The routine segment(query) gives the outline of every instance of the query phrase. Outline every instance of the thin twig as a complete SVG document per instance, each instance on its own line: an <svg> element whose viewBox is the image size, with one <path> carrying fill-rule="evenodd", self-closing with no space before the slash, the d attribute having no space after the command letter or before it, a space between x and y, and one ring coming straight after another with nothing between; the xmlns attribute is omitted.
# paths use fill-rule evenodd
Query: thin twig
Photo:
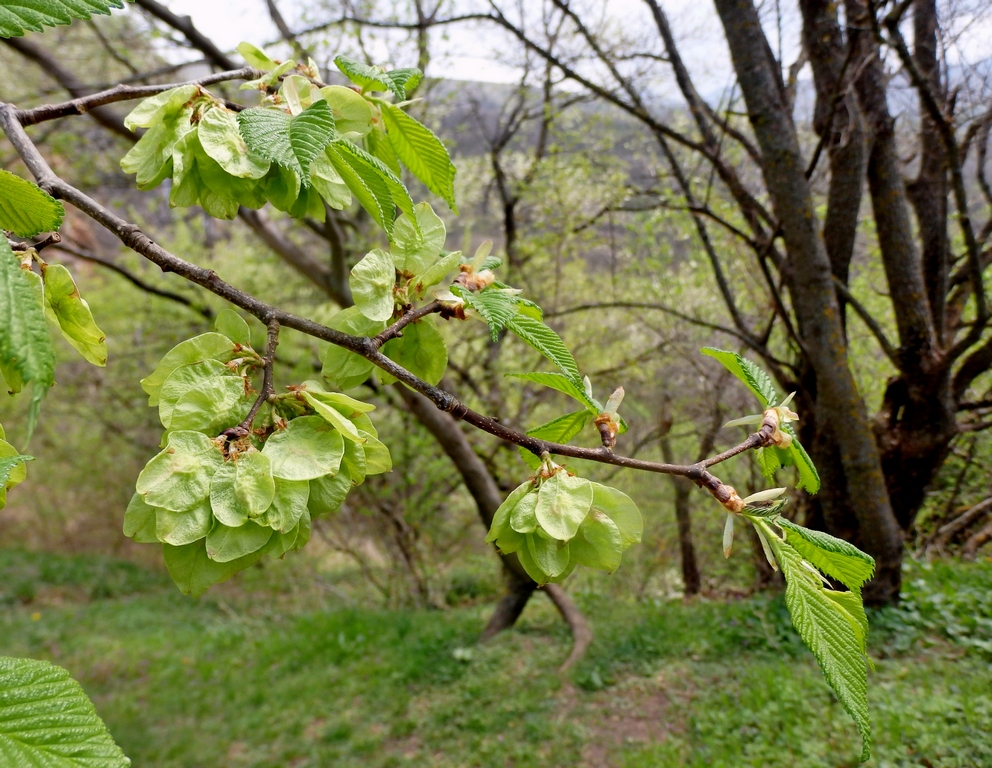
<svg viewBox="0 0 992 768"><path fill-rule="evenodd" d="M402 337L402 330L412 323L417 321L428 315L439 312L442 308L441 303L437 300L417 309L411 309L404 313L402 317L393 324L371 339L377 350L381 348L383 344L394 338Z"/></svg>
<svg viewBox="0 0 992 768"><path fill-rule="evenodd" d="M263 359L263 377L262 388L244 420L237 426L224 431L222 434L230 439L240 438L250 434L254 420L262 405L274 395L274 368L275 354L279 339L280 324L278 319L273 318L267 322L267 341L265 353Z"/></svg>
<svg viewBox="0 0 992 768"><path fill-rule="evenodd" d="M249 66L241 69L222 72L198 79L185 82L143 86L119 85L103 91L54 105L46 105L27 110L18 110L17 117L22 126L38 124L46 121L68 116L84 114L94 108L117 102L149 97L179 87L189 85L204 86L232 80L254 80L266 74Z"/></svg>

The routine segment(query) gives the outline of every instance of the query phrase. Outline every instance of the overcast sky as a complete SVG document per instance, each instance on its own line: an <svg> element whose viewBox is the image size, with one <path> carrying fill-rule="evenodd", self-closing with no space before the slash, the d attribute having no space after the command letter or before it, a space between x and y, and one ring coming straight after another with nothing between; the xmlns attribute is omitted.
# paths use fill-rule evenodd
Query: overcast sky
<svg viewBox="0 0 992 768"><path fill-rule="evenodd" d="M716 97L732 83L732 75L724 37L711 0L662 0L682 53L700 91L711 98ZM429 74L457 79L511 82L517 78L517 70L506 61L503 52L519 50L493 25L453 25L436 30L432 43L433 58ZM263 0L164 0L174 12L192 17L197 27L206 32L223 48L232 51L239 42L246 40L258 45L276 36ZM973 62L992 56L992 5L991 0L938 0L942 6L953 4L955 11L954 44L948 51L947 62L957 64L962 56ZM609 0L609 17L604 21L614 21L635 34L640 28L650 32L653 23L642 0ZM798 53L800 25L793 3L783 2L781 51L785 62L791 62ZM318 5L294 0L281 0L280 7L292 27L302 26L299 9ZM777 31L771 11L777 4L763 3L769 13L766 30L773 48L778 49ZM675 96L673 83L666 73L666 82L658 82L658 97ZM654 34L648 44L659 54L660 42ZM369 51L374 56L389 56L387 48ZM524 4L529 8L539 8L538 3ZM408 66L414 64L412 59L400 63ZM809 77L808 67L803 76Z"/></svg>

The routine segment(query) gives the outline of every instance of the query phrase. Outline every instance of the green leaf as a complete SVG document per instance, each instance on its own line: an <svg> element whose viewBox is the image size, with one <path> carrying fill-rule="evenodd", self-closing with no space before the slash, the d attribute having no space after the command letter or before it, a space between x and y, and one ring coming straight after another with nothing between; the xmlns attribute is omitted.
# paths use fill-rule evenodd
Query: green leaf
<svg viewBox="0 0 992 768"><path fill-rule="evenodd" d="M33 237L43 231L56 231L61 225L64 215L64 209L61 203L53 198L34 183L27 181L8 171L0 169L0 229L7 230L21 237Z"/></svg>
<svg viewBox="0 0 992 768"><path fill-rule="evenodd" d="M368 473L364 448L362 444L351 441L344 441L344 453L341 462L341 468L350 478L354 487L363 483Z"/></svg>
<svg viewBox="0 0 992 768"><path fill-rule="evenodd" d="M210 360L215 360L225 364L236 357L235 342L222 334L210 332L195 337L182 342L169 351L161 360L152 374L140 381L142 388L149 396L149 406L157 406L159 402L159 395L163 385L168 378L178 367Z"/></svg>
<svg viewBox="0 0 992 768"><path fill-rule="evenodd" d="M251 348L251 338L249 325L241 315L233 310L225 308L218 313L214 323L215 330L245 348Z"/></svg>
<svg viewBox="0 0 992 768"><path fill-rule="evenodd" d="M267 545L275 533L270 527L261 525L253 521L249 521L240 527L229 527L219 523L215 524L206 538L206 546L207 556L212 560L219 563L226 563L238 560L258 551Z"/></svg>
<svg viewBox="0 0 992 768"><path fill-rule="evenodd" d="M523 534L531 533L537 529L538 523L536 509L540 492L536 488L534 493L523 495L509 513L510 529Z"/></svg>
<svg viewBox="0 0 992 768"><path fill-rule="evenodd" d="M190 390L206 382L219 377L235 377L240 379L223 364L216 360L205 360L199 363L179 366L169 376L161 387L159 395L159 417L162 424L166 429L170 428L173 412L178 401Z"/></svg>
<svg viewBox="0 0 992 768"><path fill-rule="evenodd" d="M209 492L211 508L216 519L223 524L232 527L243 525L247 520L257 518L263 514L273 502L275 487L272 464L268 455L252 449L225 462L213 475Z"/></svg>
<svg viewBox="0 0 992 768"><path fill-rule="evenodd" d="M11 475L16 471L23 467L24 463L35 458L31 456L18 454L17 455L6 457L0 457L0 491L4 491L4 496L0 500L5 501L5 492L21 481L15 482L11 481ZM4 442L3 445L9 445Z"/></svg>
<svg viewBox="0 0 992 768"><path fill-rule="evenodd" d="M376 410L376 406L337 392L327 392L319 382L312 380L306 380L303 387L314 397L322 402L335 407L349 419L353 419L360 414L365 414Z"/></svg>
<svg viewBox="0 0 992 768"><path fill-rule="evenodd" d="M781 459L779 455L781 449L771 446L758 448L756 452L756 461L759 469L764 477L769 480L773 479L777 470L782 466Z"/></svg>
<svg viewBox="0 0 992 768"><path fill-rule="evenodd" d="M315 518L332 513L338 510L353 486L350 475L342 468L337 474L318 477L309 481L309 492L308 507L311 518Z"/></svg>
<svg viewBox="0 0 992 768"><path fill-rule="evenodd" d="M14 255L5 237L0 236L0 371L12 393L20 391L25 384L32 384L32 397L29 409L28 430L29 436L35 426L42 399L54 382L55 357L44 311L39 279L36 289Z"/></svg>
<svg viewBox="0 0 992 768"><path fill-rule="evenodd" d="M279 478L275 482L275 492L271 505L265 515L264 522L273 529L281 533L287 533L296 527L305 513L307 515L310 492L310 481L292 481Z"/></svg>
<svg viewBox="0 0 992 768"><path fill-rule="evenodd" d="M322 418L339 432L343 438L353 442L361 443L365 442L355 425L339 411L316 398L312 393L303 390L300 393L316 412Z"/></svg>
<svg viewBox="0 0 992 768"><path fill-rule="evenodd" d="M539 586L545 584L549 580L547 575L534 558L531 550L530 539L536 534L528 534L520 537L520 546L515 551L520 562L526 572Z"/></svg>
<svg viewBox="0 0 992 768"><path fill-rule="evenodd" d="M444 223L427 202L415 204L413 217L405 213L397 218L394 225L393 240L394 246L391 250L397 269L410 275L417 275L422 273L437 261L446 239L446 231Z"/></svg>
<svg viewBox="0 0 992 768"><path fill-rule="evenodd" d="M106 336L96 324L87 302L81 298L71 275L63 265L49 264L42 268L45 302L65 339L90 363L102 367L106 365L107 355Z"/></svg>
<svg viewBox="0 0 992 768"><path fill-rule="evenodd" d="M218 435L225 430L236 426L246 417L254 400L246 394L243 377L226 375L204 380L184 393L176 403L172 411L169 426L169 430L189 430L203 433L212 437Z"/></svg>
<svg viewBox="0 0 992 768"><path fill-rule="evenodd" d="M317 192L324 201L332 208L336 210L345 210L352 202L351 192L341 176L330 161L325 152L314 159L311 165L311 189Z"/></svg>
<svg viewBox="0 0 992 768"><path fill-rule="evenodd" d="M464 300L467 306L477 311L482 317L490 329L491 337L494 342L498 341L499 333L518 314L518 306L516 296L503 290L490 288L476 293L463 289L458 286L453 286L453 291Z"/></svg>
<svg viewBox="0 0 992 768"><path fill-rule="evenodd" d="M592 482L593 493L592 509L597 510L607 515L616 525L620 533L624 549L641 541L643 529L643 521L641 513L630 497L618 490L598 483Z"/></svg>
<svg viewBox="0 0 992 768"><path fill-rule="evenodd" d="M336 154L354 171L367 189L374 195L388 225L381 224L392 240L392 228L395 217L395 208L409 215L414 216L414 205L406 187L391 169L377 158L347 141L336 141L328 149L328 157L333 159ZM339 165L334 165L360 201L359 189L354 187Z"/></svg>
<svg viewBox="0 0 992 768"><path fill-rule="evenodd" d="M769 536L786 580L786 602L794 625L806 644L814 654L828 683L855 722L862 737L862 761L869 759L871 734L867 697L867 672L864 651L864 626L863 611L852 613L851 593L841 593L825 588L819 579L802 565L802 556L788 544L780 541L769 531Z"/></svg>
<svg viewBox="0 0 992 768"><path fill-rule="evenodd" d="M572 560L584 566L612 574L620 565L624 546L623 539L617 525L605 514L595 508L590 510L589 514L579 527L577 534L569 543Z"/></svg>
<svg viewBox="0 0 992 768"><path fill-rule="evenodd" d="M124 123L127 128L132 131L139 127L150 128L172 116L182 113L184 108L199 92L199 87L192 84L180 86L157 94L143 100L125 117ZM192 116L192 109L187 114Z"/></svg>
<svg viewBox="0 0 992 768"><path fill-rule="evenodd" d="M33 459L33 457L21 454L14 446L4 440L2 428L0 428L0 460L10 463L7 469L0 471L0 491L12 489L26 479L27 473L25 462ZM1 475L3 471L7 472L6 476Z"/></svg>
<svg viewBox="0 0 992 768"><path fill-rule="evenodd" d="M124 8L123 0L5 0L0 6L0 37L20 37L27 31L42 32L45 26L52 27L70 24L73 19L88 20L93 15L110 15L110 10Z"/></svg>
<svg viewBox="0 0 992 768"><path fill-rule="evenodd" d="M462 253L459 251L453 251L442 256L433 263L420 275L415 278L412 284L415 291L422 292L443 281L448 274L460 265Z"/></svg>
<svg viewBox="0 0 992 768"><path fill-rule="evenodd" d="M272 557L281 557L290 550L298 551L309 541L311 529L311 518L305 507L297 525L285 533L275 532L265 551Z"/></svg>
<svg viewBox="0 0 992 768"><path fill-rule="evenodd" d="M180 512L193 508L208 496L212 475L220 468L224 460L219 446L212 440L199 432L187 431L169 433L166 447L148 462L137 478L136 489L149 505Z"/></svg>
<svg viewBox="0 0 992 768"><path fill-rule="evenodd" d="M156 524L155 533L157 540L175 546L180 546L193 543L206 537L210 531L213 520L209 500L205 500L193 508L182 512L177 512L159 508L155 509L155 520Z"/></svg>
<svg viewBox="0 0 992 768"><path fill-rule="evenodd" d="M219 165L229 175L241 178L259 179L265 176L270 166L270 160L260 156L250 150L239 130L237 113L222 107L216 107L207 111L200 119L197 130L200 143L205 153Z"/></svg>
<svg viewBox="0 0 992 768"><path fill-rule="evenodd" d="M267 439L262 452L272 461L272 476L288 480L310 480L337 472L342 460L344 447L341 434L320 416L307 416L293 419L285 429L276 432Z"/></svg>
<svg viewBox="0 0 992 768"><path fill-rule="evenodd" d="M567 395L586 406L588 412L594 416L602 412L603 408L601 404L586 393L581 383L570 377L560 373L550 372L529 372L525 373L511 373L506 376L543 385Z"/></svg>
<svg viewBox="0 0 992 768"><path fill-rule="evenodd" d="M528 480L512 490L494 514L490 529L485 540L488 544L494 542L510 524L510 517L513 511L519 503L534 487L532 481Z"/></svg>
<svg viewBox="0 0 992 768"><path fill-rule="evenodd" d="M365 441L362 445L365 456L367 475L380 474L392 471L392 460L387 446L370 433L359 429L359 434Z"/></svg>
<svg viewBox="0 0 992 768"><path fill-rule="evenodd" d="M785 424L783 430L793 436L793 440L788 449L799 475L798 487L804 489L813 495L819 491L821 484L819 475L811 459L796 437L792 424Z"/></svg>
<svg viewBox="0 0 992 768"><path fill-rule="evenodd" d="M535 510L535 516L542 529L552 537L561 541L567 541L574 537L579 527L591 508L593 500L593 485L583 478L568 475L566 471L560 471L540 485Z"/></svg>
<svg viewBox="0 0 992 768"><path fill-rule="evenodd" d="M542 322L524 314L518 314L505 325L512 332L542 354L566 375L577 381L581 380L575 360L556 332Z"/></svg>
<svg viewBox="0 0 992 768"><path fill-rule="evenodd" d="M333 387L344 390L350 389L364 383L375 367L370 361L351 351L335 345L329 345L326 349L323 359L322 375ZM352 306L334 315L328 323L330 328L355 336L373 336L385 329L385 322L371 320L362 314L358 307Z"/></svg>
<svg viewBox="0 0 992 768"><path fill-rule="evenodd" d="M163 544L164 559L170 575L182 593L196 597L200 596L212 585L225 581L238 572L256 563L264 553L264 548L255 551L243 557L224 563L217 562L207 557L206 538L197 542L180 547ZM270 529L270 535L274 535Z"/></svg>
<svg viewBox="0 0 992 768"><path fill-rule="evenodd" d="M447 347L443 337L436 327L432 317L425 317L405 327L402 336L388 341L382 348L382 353L407 370L432 385L437 385L445 373L448 362ZM378 371L379 378L384 384L393 382L393 377L383 371Z"/></svg>
<svg viewBox="0 0 992 768"><path fill-rule="evenodd" d="M853 591L860 591L861 587L873 576L875 564L873 558L847 542L823 532L805 528L778 516L773 522L784 532L787 542L805 559L824 573L836 579Z"/></svg>
<svg viewBox="0 0 992 768"><path fill-rule="evenodd" d="M380 67L368 65L344 55L339 55L334 60L335 65L348 79L362 87L366 91L391 91L399 101L404 101L407 97L407 92L413 90L419 83L424 73L415 68L397 69L387 71Z"/></svg>
<svg viewBox="0 0 992 768"><path fill-rule="evenodd" d="M310 185L310 167L312 162L327 146L335 136L334 122L330 107L326 101L318 101L294 117L277 108L257 107L240 111L237 118L242 136L249 149L259 156L289 168L299 175L306 187Z"/></svg>
<svg viewBox="0 0 992 768"><path fill-rule="evenodd" d="M367 100L350 88L338 85L331 85L320 88L319 93L329 104L338 134L343 137L348 137L350 133L356 138L360 138L371 132L373 121L373 115L372 110Z"/></svg>
<svg viewBox="0 0 992 768"><path fill-rule="evenodd" d="M536 533L526 536L527 548L529 554L542 573L546 574L550 578L557 576L565 570L568 565L570 557L569 543L545 538Z"/></svg>
<svg viewBox="0 0 992 768"><path fill-rule="evenodd" d="M398 178L402 176L402 166L386 136L381 117L373 119L374 123L378 119L378 123L365 137L365 145L369 153L384 163Z"/></svg>
<svg viewBox="0 0 992 768"><path fill-rule="evenodd" d="M394 306L393 288L396 280L396 271L391 254L380 249L372 249L351 269L349 283L355 304L366 318L376 321L386 321L392 317Z"/></svg>
<svg viewBox="0 0 992 768"><path fill-rule="evenodd" d="M425 126L394 104L382 103L381 108L388 141L398 157L427 188L445 200L453 211L457 213L453 186L456 169L443 142Z"/></svg>
<svg viewBox="0 0 992 768"><path fill-rule="evenodd" d="M147 504L141 494L136 492L132 497L126 510L123 525L123 532L125 536L133 538L136 543L158 543L156 516L157 509Z"/></svg>
<svg viewBox="0 0 992 768"><path fill-rule="evenodd" d="M736 353L705 346L700 352L717 360L752 391L764 408L775 406L779 400L779 394L773 382L766 372L749 360Z"/></svg>
<svg viewBox="0 0 992 768"><path fill-rule="evenodd" d="M81 768L86 765L101 768L125 768L132 764L117 745L81 686L69 676L68 671L45 661L0 657L0 761L11 768Z"/></svg>
<svg viewBox="0 0 992 768"><path fill-rule="evenodd" d="M236 48L248 65L254 68L269 72L276 69L279 65L273 60L261 49L247 42L240 42Z"/></svg>
<svg viewBox="0 0 992 768"><path fill-rule="evenodd" d="M593 415L587 410L583 410L563 415L542 425L527 431L527 435L543 440L564 444L568 443L574 437L593 419ZM541 464L540 459L531 452L521 447L519 451L523 459L532 469L536 469Z"/></svg>

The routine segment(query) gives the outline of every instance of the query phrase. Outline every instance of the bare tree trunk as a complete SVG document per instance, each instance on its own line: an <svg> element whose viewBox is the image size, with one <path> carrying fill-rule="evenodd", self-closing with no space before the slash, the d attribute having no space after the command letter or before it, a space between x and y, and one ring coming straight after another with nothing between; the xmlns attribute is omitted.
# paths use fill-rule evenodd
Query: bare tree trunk
<svg viewBox="0 0 992 768"><path fill-rule="evenodd" d="M849 495L854 500L861 542L876 561L876 576L865 588L865 601L876 604L897 601L901 582L902 535L891 508L877 450L864 406L848 365L846 347L830 262L820 232L795 128L784 99L781 78L751 0L716 0L716 6L722 22L751 122L763 156L762 173L782 229L790 262L789 287L803 343L816 376L818 412L837 426L836 441Z"/></svg>
<svg viewBox="0 0 992 768"><path fill-rule="evenodd" d="M491 474L476 453L456 420L448 414L437 409L428 399L398 383L394 386L408 408L436 439L458 470L476 503L481 521L487 530L491 526L493 517L503 499L502 494ZM482 638L487 639L513 626L537 586L527 574L515 554L500 554L507 586L507 593L501 600L483 632ZM573 664L591 643L591 631L574 604L563 590L556 585L547 585L543 588L573 632L574 649L565 664Z"/></svg>

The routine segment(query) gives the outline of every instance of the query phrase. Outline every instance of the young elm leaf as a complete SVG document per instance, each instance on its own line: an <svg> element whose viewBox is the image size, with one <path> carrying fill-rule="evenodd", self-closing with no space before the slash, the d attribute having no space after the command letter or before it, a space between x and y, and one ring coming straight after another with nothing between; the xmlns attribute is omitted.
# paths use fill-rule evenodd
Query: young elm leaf
<svg viewBox="0 0 992 768"><path fill-rule="evenodd" d="M700 351L705 355L712 357L717 360L735 376L757 397L763 409L776 405L780 398L778 391L768 374L758 366L749 360L736 353L705 346Z"/></svg>
<svg viewBox="0 0 992 768"><path fill-rule="evenodd" d="M166 447L148 462L137 478L136 489L149 505L180 512L193 508L209 495L212 476L224 462L220 447L206 435L192 431L175 431L168 435Z"/></svg>
<svg viewBox="0 0 992 768"><path fill-rule="evenodd" d="M855 593L840 593L824 588L821 582L802 566L802 556L786 542L776 541L774 546L786 580L786 603L795 627L816 658L828 683L855 722L862 737L862 762L870 756L871 729L867 700L867 672L864 651L864 627L863 610L851 612L854 605L851 596ZM855 600L858 606L861 601L855 595Z"/></svg>
<svg viewBox="0 0 992 768"><path fill-rule="evenodd" d="M636 543L640 543L642 537L643 523L642 515L630 497L618 490L598 483L591 483L593 491L592 508L606 514L616 525L620 533L624 550Z"/></svg>
<svg viewBox="0 0 992 768"><path fill-rule="evenodd" d="M170 575L182 593L195 597L202 595L212 585L225 581L238 572L256 563L264 554L263 548L229 562L222 563L212 560L207 556L206 538L194 543L180 547L163 544L164 559Z"/></svg>
<svg viewBox="0 0 992 768"><path fill-rule="evenodd" d="M261 516L271 504L275 493L275 483L272 464L268 455L251 449L227 461L214 474L210 487L210 503L217 520L228 526L237 527L249 520Z"/></svg>
<svg viewBox="0 0 992 768"><path fill-rule="evenodd" d="M339 432L341 436L347 440L360 443L364 442L356 426L336 409L324 403L316 398L309 392L303 389L300 393L307 402L318 414L322 418Z"/></svg>
<svg viewBox="0 0 992 768"><path fill-rule="evenodd" d="M574 537L579 527L591 508L593 501L593 486L589 481L583 478L568 475L566 471L560 471L541 484L538 492L535 514L538 523L542 529L552 537L560 541L567 541Z"/></svg>
<svg viewBox="0 0 992 768"><path fill-rule="evenodd" d="M396 271L391 254L380 249L372 249L350 271L349 284L355 303L364 316L373 321L387 321L392 317L394 305L393 289L396 279Z"/></svg>
<svg viewBox="0 0 992 768"><path fill-rule="evenodd" d="M312 519L337 511L353 486L351 478L343 468L333 475L326 475L309 480L309 489L308 508Z"/></svg>
<svg viewBox="0 0 992 768"><path fill-rule="evenodd" d="M526 536L529 553L541 571L551 579L563 572L568 565L570 556L569 544L564 542L545 538L537 534Z"/></svg>
<svg viewBox="0 0 992 768"><path fill-rule="evenodd" d="M847 542L820 531L811 530L796 524L782 517L776 517L773 522L785 533L786 542L790 545L805 559L829 576L838 580L852 591L859 592L864 583L873 576L875 564L874 559Z"/></svg>
<svg viewBox="0 0 992 768"><path fill-rule="evenodd" d="M105 341L106 336L96 324L88 303L80 297L72 276L64 266L57 264L49 264L42 267L46 313L58 326L64 338L90 363L102 367L107 363L107 347Z"/></svg>
<svg viewBox="0 0 992 768"><path fill-rule="evenodd" d="M158 541L176 546L190 544L206 537L210 530L213 522L209 500L205 500L191 509L181 512L177 512L155 507L155 533Z"/></svg>
<svg viewBox="0 0 992 768"><path fill-rule="evenodd" d="M406 326L401 337L389 340L382 348L382 353L407 370L432 385L438 385L446 370L448 362L447 347L443 337L437 329L433 317L425 317L418 321ZM380 370L377 374L384 385L396 380L390 374Z"/></svg>
<svg viewBox="0 0 992 768"><path fill-rule="evenodd" d="M529 479L515 488L507 497L494 514L490 529L485 541L492 544L509 525L510 515L522 498L533 489L533 485Z"/></svg>
<svg viewBox="0 0 992 768"><path fill-rule="evenodd" d="M413 217L405 213L399 216L394 223L393 241L394 245L392 251L397 269L410 275L418 275L436 262L445 242L446 234L445 225L426 201L415 205Z"/></svg>
<svg viewBox="0 0 992 768"><path fill-rule="evenodd" d="M310 493L310 481L292 481L279 478L275 480L275 492L271 504L265 514L265 523L273 529L284 534L298 526L300 520L307 511Z"/></svg>
<svg viewBox="0 0 992 768"><path fill-rule="evenodd" d="M261 452L271 460L273 476L288 480L312 480L338 471L344 451L343 440L339 432L318 415L293 419L284 430L279 430L268 438Z"/></svg>
<svg viewBox="0 0 992 768"><path fill-rule="evenodd" d="M181 366L201 362L205 360L216 360L224 364L236 356L235 344L231 339L219 333L211 332L183 341L164 356L152 374L140 381L141 386L149 396L149 406L159 405L159 393L165 381L175 369Z"/></svg>
<svg viewBox="0 0 992 768"><path fill-rule="evenodd" d="M598 570L612 573L620 566L624 544L619 528L608 516L596 509L592 509L579 528L575 537L568 542L573 562Z"/></svg>
<svg viewBox="0 0 992 768"><path fill-rule="evenodd" d="M0 169L0 229L7 230L21 237L33 237L43 231L56 231L61 225L65 213L63 205L36 185L8 171Z"/></svg>
<svg viewBox="0 0 992 768"><path fill-rule="evenodd" d="M157 509L147 504L141 494L136 492L132 497L126 509L123 524L123 532L125 536L132 538L138 543L158 543L156 515Z"/></svg>
<svg viewBox="0 0 992 768"><path fill-rule="evenodd" d="M275 534L272 529L267 526L262 526L252 520L239 527L228 527L219 523L215 524L206 538L206 548L208 557L212 560L219 563L227 563L245 557L262 549Z"/></svg>

